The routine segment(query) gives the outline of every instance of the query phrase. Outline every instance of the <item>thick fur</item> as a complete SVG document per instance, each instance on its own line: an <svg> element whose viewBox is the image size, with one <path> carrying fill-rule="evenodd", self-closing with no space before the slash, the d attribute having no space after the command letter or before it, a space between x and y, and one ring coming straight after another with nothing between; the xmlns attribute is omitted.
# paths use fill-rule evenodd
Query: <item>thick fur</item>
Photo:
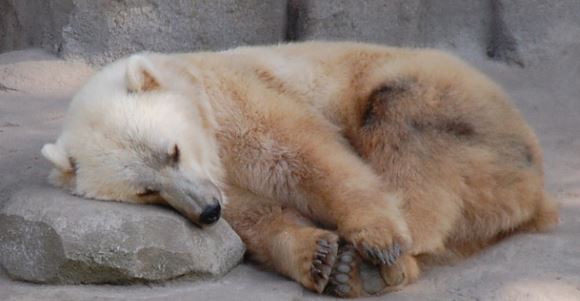
<svg viewBox="0 0 580 301"><path fill-rule="evenodd" d="M557 211L543 189L542 155L536 137L499 87L487 78L460 61L440 51L388 48L369 44L312 42L268 47L240 48L223 52L167 55L142 55L121 61L101 72L75 97L62 137L53 145L47 145L42 153L56 165L52 181L78 194L121 201L168 203L195 221L201 205L183 205L175 196L191 194L164 191L169 179L182 181L170 191L184 191L186 184L213 183L229 199L223 215L246 243L252 258L320 293L332 280L331 270L337 263L339 237L355 247L363 258L378 265L389 288L397 288L418 278L420 263L449 253L467 255L516 230L546 230L558 222ZM364 295L357 275L352 273L337 280L350 279L331 293L343 296ZM156 183L155 197L140 198L144 183L135 180L143 169L150 175L147 187ZM151 160L169 153L175 144L184 160L172 167L163 160ZM93 109L104 104L117 115ZM113 95L107 91L112 86L119 90ZM96 165L96 161L110 160L108 164Z"/></svg>

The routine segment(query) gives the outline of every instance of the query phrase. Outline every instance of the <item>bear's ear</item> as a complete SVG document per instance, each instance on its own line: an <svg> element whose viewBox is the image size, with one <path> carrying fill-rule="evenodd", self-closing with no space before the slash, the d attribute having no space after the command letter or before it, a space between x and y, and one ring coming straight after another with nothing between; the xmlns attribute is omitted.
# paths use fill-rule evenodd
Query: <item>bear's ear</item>
<svg viewBox="0 0 580 301"><path fill-rule="evenodd" d="M149 59L142 55L133 55L128 59L127 66L126 77L127 87L128 91L134 93L151 91L159 88L160 86L157 73L155 71L153 64Z"/></svg>
<svg viewBox="0 0 580 301"><path fill-rule="evenodd" d="M67 173L71 173L75 171L74 163L71 159L67 154L65 150L61 147L55 144L45 144L42 149L41 152L44 157L54 164L55 167L63 172Z"/></svg>

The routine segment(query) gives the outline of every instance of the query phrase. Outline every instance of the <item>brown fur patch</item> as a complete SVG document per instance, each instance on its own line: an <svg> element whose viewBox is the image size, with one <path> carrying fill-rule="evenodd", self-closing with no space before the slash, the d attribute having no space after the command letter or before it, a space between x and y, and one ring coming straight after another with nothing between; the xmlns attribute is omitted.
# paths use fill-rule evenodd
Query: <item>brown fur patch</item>
<svg viewBox="0 0 580 301"><path fill-rule="evenodd" d="M457 120L450 120L452 121L447 121L443 123L442 128L442 130L458 137L465 137L472 136L476 133L472 125L466 122Z"/></svg>
<svg viewBox="0 0 580 301"><path fill-rule="evenodd" d="M446 120L434 122L414 120L410 122L410 123L413 128L419 132L425 132L429 130L435 130L439 132L450 134L459 138L465 138L473 136L476 133L474 127L470 124L466 122L459 120Z"/></svg>
<svg viewBox="0 0 580 301"><path fill-rule="evenodd" d="M385 84L374 90L368 98L367 104L361 116L361 127L368 127L380 121L388 109L388 106L393 102L400 98L408 89L408 81L401 81L394 84Z"/></svg>

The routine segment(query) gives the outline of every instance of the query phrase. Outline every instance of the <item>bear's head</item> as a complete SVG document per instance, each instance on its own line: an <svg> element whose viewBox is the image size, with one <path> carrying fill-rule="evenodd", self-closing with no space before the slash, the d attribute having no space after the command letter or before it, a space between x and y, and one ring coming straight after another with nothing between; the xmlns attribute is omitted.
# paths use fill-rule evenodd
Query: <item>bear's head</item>
<svg viewBox="0 0 580 301"><path fill-rule="evenodd" d="M167 204L197 224L202 225L212 224L219 219L221 206L225 201L219 188L222 178L222 170L214 134L216 127L208 97L204 92L201 76L191 67L183 66L168 56L149 54L132 56L109 65L95 75L74 97L66 117L62 133L54 144L46 144L42 149L42 154L55 165L48 179L53 183L77 195L89 198L127 202Z"/></svg>

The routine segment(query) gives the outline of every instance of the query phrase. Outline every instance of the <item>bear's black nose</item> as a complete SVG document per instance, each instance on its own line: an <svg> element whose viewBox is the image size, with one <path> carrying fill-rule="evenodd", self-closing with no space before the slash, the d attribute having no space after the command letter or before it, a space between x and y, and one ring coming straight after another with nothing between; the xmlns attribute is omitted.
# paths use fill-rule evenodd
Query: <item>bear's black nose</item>
<svg viewBox="0 0 580 301"><path fill-rule="evenodd" d="M200 223L204 224L205 225L209 225L214 223L220 218L221 208L220 204L218 203L219 204L211 205L207 206L201 214L199 219Z"/></svg>

